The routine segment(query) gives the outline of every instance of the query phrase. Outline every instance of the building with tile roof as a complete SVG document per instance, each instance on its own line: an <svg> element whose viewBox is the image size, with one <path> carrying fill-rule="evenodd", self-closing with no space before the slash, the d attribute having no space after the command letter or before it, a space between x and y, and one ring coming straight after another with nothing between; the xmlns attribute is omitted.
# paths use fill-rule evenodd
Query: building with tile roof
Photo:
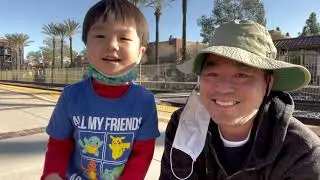
<svg viewBox="0 0 320 180"><path fill-rule="evenodd" d="M320 86L320 35L316 35L318 36L310 36L294 38L282 39L278 40L274 40L274 43L277 49L278 53L278 59L281 60L288 62L302 65L309 69L310 72L312 77L310 84L313 85Z"/></svg>

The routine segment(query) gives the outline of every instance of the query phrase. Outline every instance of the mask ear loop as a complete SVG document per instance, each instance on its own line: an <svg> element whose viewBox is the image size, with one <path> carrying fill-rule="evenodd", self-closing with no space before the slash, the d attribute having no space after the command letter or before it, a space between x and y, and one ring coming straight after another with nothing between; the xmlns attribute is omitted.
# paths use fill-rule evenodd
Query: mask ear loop
<svg viewBox="0 0 320 180"><path fill-rule="evenodd" d="M183 178L178 177L174 172L172 162L172 149L173 149L171 145L170 154L170 165L171 171L175 178L179 179L180 180L185 180L189 178L193 173L193 171L194 161L192 160L191 172L190 173L187 177Z"/></svg>
<svg viewBox="0 0 320 180"><path fill-rule="evenodd" d="M173 147L171 145L170 154L170 165L171 171L175 178L179 179L180 180L185 180L189 178L193 173L194 168L193 170L194 162L196 162L192 160L191 171L189 175L186 176L188 177L182 178L178 177L174 172L173 168L172 159L172 151ZM197 93L197 89L198 89L200 85L199 77L198 75L197 84L193 90L192 91L190 97L193 93ZM188 99L186 103L188 102L189 98Z"/></svg>

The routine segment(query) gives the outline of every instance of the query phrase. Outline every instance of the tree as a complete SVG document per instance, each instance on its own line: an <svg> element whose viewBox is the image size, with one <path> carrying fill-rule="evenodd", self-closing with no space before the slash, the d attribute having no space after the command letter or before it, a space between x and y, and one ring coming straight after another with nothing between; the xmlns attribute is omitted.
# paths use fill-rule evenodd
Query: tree
<svg viewBox="0 0 320 180"><path fill-rule="evenodd" d="M26 55L28 56L26 56L29 61L30 61L35 65L39 65L42 59L42 54L40 50L36 51L31 51Z"/></svg>
<svg viewBox="0 0 320 180"><path fill-rule="evenodd" d="M52 70L55 66L55 51L56 39L58 35L58 33L55 26L57 25L53 23L49 23L51 24L45 25L42 27L42 33L46 34L47 35L51 38L53 46L52 55L52 59L51 66Z"/></svg>
<svg viewBox="0 0 320 180"><path fill-rule="evenodd" d="M148 0L129 0L129 2L133 3L135 6L142 7L146 5Z"/></svg>
<svg viewBox="0 0 320 180"><path fill-rule="evenodd" d="M15 69L16 68L16 64L18 61L18 52L17 54L18 45L16 36L13 34L5 34L5 38L8 40L8 44L12 51L11 67L11 69Z"/></svg>
<svg viewBox="0 0 320 180"><path fill-rule="evenodd" d="M240 19L238 20L245 19L252 20L264 25L266 24L265 12L263 2L259 0L214 0L214 8L212 11L212 15L209 17L202 15L198 20L198 25L202 29L200 34L203 38L204 43L208 42L212 42L213 39L212 36L215 28L222 24L230 21Z"/></svg>
<svg viewBox="0 0 320 180"><path fill-rule="evenodd" d="M66 35L67 35L69 39L70 51L70 61L71 67L74 67L73 57L72 53L73 55L72 42L72 36L73 36L77 33L80 28L80 23L73 20L72 20L69 19L64 21L64 24L66 28Z"/></svg>
<svg viewBox="0 0 320 180"><path fill-rule="evenodd" d="M29 36L25 34L21 33L16 33L12 34L6 34L5 36L8 41L9 45L12 49L13 55L13 60L11 64L12 67L10 68L15 69L20 69L21 66L24 62L24 47L29 45L32 41L29 40Z"/></svg>
<svg viewBox="0 0 320 180"><path fill-rule="evenodd" d="M315 12L312 12L309 17L306 21L306 25L303 28L302 32L300 36L311 36L320 34L320 25L317 21L317 17L315 16L317 16Z"/></svg>
<svg viewBox="0 0 320 180"><path fill-rule="evenodd" d="M264 26L266 25L266 20L264 6L263 1L259 0L242 0L240 4L240 8L239 9L243 19L247 19L255 21L260 24Z"/></svg>
<svg viewBox="0 0 320 180"><path fill-rule="evenodd" d="M52 40L51 38L47 38L43 41L43 45L40 48L41 52L43 56L43 59L44 63L46 66L50 64L51 61L52 63L52 59L53 45ZM59 52L61 52L61 42L59 41L55 43L55 50ZM70 48L67 44L66 46L66 42L64 42L63 48L63 52L70 52ZM63 56L64 59L69 58L70 58L70 54L68 53L64 53ZM75 58L78 53L77 52L73 50L72 53L73 58L74 56ZM55 58L61 59L61 54L59 53Z"/></svg>
<svg viewBox="0 0 320 180"><path fill-rule="evenodd" d="M159 65L160 64L158 54L159 35L159 27L160 17L162 13L162 9L165 7L171 5L169 4L175 0L153 0L145 5L147 6L145 7L150 7L154 9L154 13L156 20L156 42L155 57L157 64ZM158 65L158 73L159 74L160 74L160 70Z"/></svg>
<svg viewBox="0 0 320 180"><path fill-rule="evenodd" d="M182 15L183 19L182 22L183 20L182 31L182 61L185 61L187 57L187 49L186 40L187 42L186 37L186 25L187 27L186 23L187 7L187 0L182 0Z"/></svg>
<svg viewBox="0 0 320 180"><path fill-rule="evenodd" d="M60 57L60 68L63 68L63 59L64 55L63 57L64 53L63 49L64 43L64 39L66 38L67 34L67 27L64 25L66 24L60 23L56 25L55 28L57 33L60 40L61 49L59 50L61 50L60 54L61 52Z"/></svg>
<svg viewBox="0 0 320 180"><path fill-rule="evenodd" d="M281 32L282 31L280 31L276 29L277 30L270 30L268 31L272 39L273 40L277 40L284 39L284 37Z"/></svg>
<svg viewBox="0 0 320 180"><path fill-rule="evenodd" d="M19 48L19 57L20 61L18 66L19 69L20 67L20 66L24 64L24 47L26 46L30 46L28 45L34 41L32 41L28 40L31 38L26 34L20 33L15 35L17 36L17 40Z"/></svg>

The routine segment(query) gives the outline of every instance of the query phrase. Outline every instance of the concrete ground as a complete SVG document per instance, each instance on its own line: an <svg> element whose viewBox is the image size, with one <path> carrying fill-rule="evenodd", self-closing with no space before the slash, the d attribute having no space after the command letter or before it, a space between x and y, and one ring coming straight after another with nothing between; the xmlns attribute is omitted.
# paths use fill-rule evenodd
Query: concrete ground
<svg viewBox="0 0 320 180"><path fill-rule="evenodd" d="M51 92L43 90L38 90L34 89L0 85L0 180L34 180L39 179L42 172L42 169L48 136L44 132L44 128L47 124L59 94L55 92ZM165 121L159 121L159 128L161 135L157 140L153 159L146 177L145 180L154 180L158 179L160 172L160 162L164 147L164 134L166 125ZM172 107L161 107L162 112L158 111L159 120L168 120L170 117L170 113L165 110L171 111L175 108ZM320 127L313 127L309 127L320 135Z"/></svg>
<svg viewBox="0 0 320 180"><path fill-rule="evenodd" d="M40 178L42 171L48 136L44 132L44 128L47 124L57 99L57 95L40 90L18 88L0 85L0 157L0 179L13 180L35 180ZM153 180L158 179L160 172L160 162L163 150L164 134L166 123L162 121L159 124L159 128L161 135L157 140L153 159L146 177L145 180ZM159 118L168 119L170 114L161 112L163 113L159 113Z"/></svg>

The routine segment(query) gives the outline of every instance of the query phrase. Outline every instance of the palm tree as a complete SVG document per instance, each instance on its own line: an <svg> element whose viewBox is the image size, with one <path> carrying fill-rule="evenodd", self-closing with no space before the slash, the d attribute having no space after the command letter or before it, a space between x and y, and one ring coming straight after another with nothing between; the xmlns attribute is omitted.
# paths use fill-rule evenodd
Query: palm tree
<svg viewBox="0 0 320 180"><path fill-rule="evenodd" d="M6 34L5 36L8 41L10 47L12 48L13 56L14 57L11 64L12 68L16 69L20 69L21 65L25 64L24 63L24 47L29 45L32 41L28 40L30 39L28 35L27 34L19 33L15 33L13 34Z"/></svg>
<svg viewBox="0 0 320 180"><path fill-rule="evenodd" d="M49 36L52 40L53 47L52 58L51 68L53 69L55 65L55 54L56 42L56 38L58 34L55 27L56 27L56 24L52 23L49 23L51 24L45 25L42 27L42 33L43 33Z"/></svg>
<svg viewBox="0 0 320 180"><path fill-rule="evenodd" d="M60 56L61 60L60 68L63 68L63 58L64 52L63 54L64 39L66 38L67 34L67 27L64 25L66 24L60 23L56 25L55 28L57 32L60 39L60 44L61 52Z"/></svg>
<svg viewBox="0 0 320 180"><path fill-rule="evenodd" d="M130 0L128 1L132 3L136 6L140 6L141 7L145 6L148 0Z"/></svg>
<svg viewBox="0 0 320 180"><path fill-rule="evenodd" d="M182 60L185 61L186 59L186 22L187 6L187 0L182 0L182 10L183 18L182 33Z"/></svg>
<svg viewBox="0 0 320 180"><path fill-rule="evenodd" d="M70 50L70 61L71 67L74 67L73 57L72 40L72 36L76 34L80 28L80 23L73 20L68 19L64 21L64 25L66 26L66 34L69 38Z"/></svg>
<svg viewBox="0 0 320 180"><path fill-rule="evenodd" d="M145 7L150 7L154 9L154 13L156 20L156 43L155 58L158 65L158 75L160 75L160 71L159 66L160 62L159 61L158 53L159 35L159 24L160 18L162 11L163 8L169 5L171 5L169 4L175 0L153 0L145 5L147 6Z"/></svg>
<svg viewBox="0 0 320 180"><path fill-rule="evenodd" d="M16 36L19 50L18 50L19 52L18 57L19 55L19 60L20 60L18 64L18 68L20 68L20 66L24 64L24 47L29 45L29 44L33 42L33 41L28 40L31 38L26 34L20 33L16 33L15 36Z"/></svg>
<svg viewBox="0 0 320 180"><path fill-rule="evenodd" d="M8 41L8 43L10 47L12 50L12 56L13 58L11 60L11 69L17 69L18 55L17 50L18 52L18 45L17 38L15 34L5 34L5 37Z"/></svg>

